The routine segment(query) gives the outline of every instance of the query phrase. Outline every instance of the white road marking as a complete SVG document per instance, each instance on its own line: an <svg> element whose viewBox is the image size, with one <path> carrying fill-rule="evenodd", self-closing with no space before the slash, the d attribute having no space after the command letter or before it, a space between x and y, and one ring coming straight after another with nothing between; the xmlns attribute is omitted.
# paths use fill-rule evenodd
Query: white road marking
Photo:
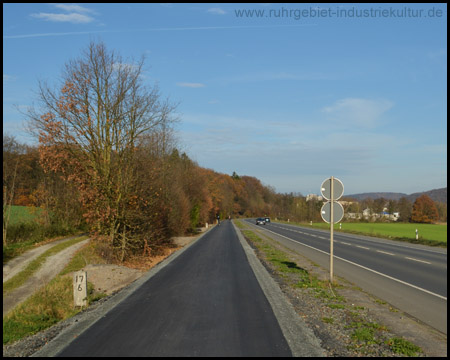
<svg viewBox="0 0 450 360"><path fill-rule="evenodd" d="M377 252L393 256L395 256L395 254L383 251L377 250L375 251Z"/></svg>
<svg viewBox="0 0 450 360"><path fill-rule="evenodd" d="M410 260L419 262L427 264L432 264L429 262L421 260L408 257L405 257L405 258Z"/></svg>
<svg viewBox="0 0 450 360"><path fill-rule="evenodd" d="M427 290L406 282L387 275L366 267L348 260L342 258L337 256L333 257L366 270L387 278L400 283L411 287L421 291L437 297L447 301L447 297L437 294ZM280 234L274 232L270 230L266 230L278 236L286 238L286 239L296 243L310 248L330 256L329 252L326 252L308 245L302 243Z"/></svg>
<svg viewBox="0 0 450 360"><path fill-rule="evenodd" d="M391 242L389 245L392 246L417 250L417 248L413 246L409 246L405 244L396 244ZM359 239L354 235L342 232L338 232L339 237L340 236L345 237L353 239ZM385 243L382 241L378 241L381 240L385 240L383 239L376 240L372 239L369 239L370 236L366 235L364 236L366 237L365 241L370 242L374 242L378 244L381 243ZM441 255L443 255L443 253L439 251L436 251L424 248L419 249L425 252L429 252ZM322 232L325 230L320 230L313 228L309 228L308 230L320 232ZM287 226L293 226L295 225L291 225L285 224ZM283 227L279 225L279 228L283 229ZM445 256L447 255L445 252ZM387 238L386 241L388 241Z"/></svg>
<svg viewBox="0 0 450 360"><path fill-rule="evenodd" d="M357 245L356 246L356 247L368 250L370 250L370 248Z"/></svg>

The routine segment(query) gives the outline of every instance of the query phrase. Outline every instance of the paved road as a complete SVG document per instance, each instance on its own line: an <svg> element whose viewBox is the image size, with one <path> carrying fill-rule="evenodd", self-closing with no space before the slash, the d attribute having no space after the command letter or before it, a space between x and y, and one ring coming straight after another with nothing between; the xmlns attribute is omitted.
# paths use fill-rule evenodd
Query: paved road
<svg viewBox="0 0 450 360"><path fill-rule="evenodd" d="M170 263L158 272L123 301L90 327L57 355L61 356L293 356L291 351L283 335L278 322L251 268L231 222L225 221L211 230Z"/></svg>
<svg viewBox="0 0 450 360"><path fill-rule="evenodd" d="M388 302L425 323L446 334L447 330L447 250L369 237L334 232L334 238L334 273L351 281L370 293ZM277 223L271 223L258 227L265 230L270 234L287 243L301 253L306 255L324 267L329 268L329 251L330 243L329 232L309 228ZM254 221L248 220L253 225Z"/></svg>

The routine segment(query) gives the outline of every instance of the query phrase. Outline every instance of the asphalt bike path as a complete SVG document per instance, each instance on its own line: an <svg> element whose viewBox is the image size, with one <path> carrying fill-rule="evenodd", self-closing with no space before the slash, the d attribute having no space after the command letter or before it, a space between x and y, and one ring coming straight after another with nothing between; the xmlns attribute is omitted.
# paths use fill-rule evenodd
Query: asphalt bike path
<svg viewBox="0 0 450 360"><path fill-rule="evenodd" d="M159 271L130 295L81 334L57 355L59 356L292 356L291 350L282 332L270 304L260 286L251 267L231 221L222 221L220 225L212 229L180 255Z"/></svg>

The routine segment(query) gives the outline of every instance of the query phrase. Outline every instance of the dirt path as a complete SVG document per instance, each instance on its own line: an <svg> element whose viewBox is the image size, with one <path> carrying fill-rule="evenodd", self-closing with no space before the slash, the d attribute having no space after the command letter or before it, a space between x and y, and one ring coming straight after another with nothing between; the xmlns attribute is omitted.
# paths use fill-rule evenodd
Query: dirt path
<svg viewBox="0 0 450 360"><path fill-rule="evenodd" d="M36 291L46 284L64 268L71 259L76 251L89 242L89 238L69 247L54 255L47 258L44 264L21 286L3 296L3 317L11 310L24 301ZM20 272L33 260L46 251L59 243L67 241L74 238L69 238L50 243L29 251L7 263L3 268L3 282L4 282Z"/></svg>
<svg viewBox="0 0 450 360"><path fill-rule="evenodd" d="M3 283L11 278L17 274L25 268L29 263L48 250L54 246L64 242L76 238L74 237L69 237L49 243L40 246L33 249L29 250L23 254L10 260L7 264L3 265Z"/></svg>

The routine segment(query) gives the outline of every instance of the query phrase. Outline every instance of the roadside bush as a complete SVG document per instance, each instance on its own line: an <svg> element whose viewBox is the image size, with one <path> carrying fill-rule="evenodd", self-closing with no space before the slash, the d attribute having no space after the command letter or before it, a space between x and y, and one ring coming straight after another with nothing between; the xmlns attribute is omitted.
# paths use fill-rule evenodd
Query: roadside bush
<svg viewBox="0 0 450 360"><path fill-rule="evenodd" d="M77 230L69 226L66 226L56 223L48 225L43 225L36 223L21 223L17 224L13 224L8 227L7 238L7 244L16 244L22 242L26 242L37 243L49 238L74 234Z"/></svg>
<svg viewBox="0 0 450 360"><path fill-rule="evenodd" d="M43 235L42 226L36 223L21 223L17 224L12 224L8 226L7 237L7 244L15 244L20 242L27 241L34 239L36 239L35 243L43 239Z"/></svg>
<svg viewBox="0 0 450 360"><path fill-rule="evenodd" d="M70 226L54 223L48 225L44 225L34 222L22 222L24 223L11 224L8 226L7 237L7 245L3 247L3 263L7 262L12 258L22 253L26 249L37 243L44 241L44 240L62 236L72 235L84 230L83 228L75 228Z"/></svg>

